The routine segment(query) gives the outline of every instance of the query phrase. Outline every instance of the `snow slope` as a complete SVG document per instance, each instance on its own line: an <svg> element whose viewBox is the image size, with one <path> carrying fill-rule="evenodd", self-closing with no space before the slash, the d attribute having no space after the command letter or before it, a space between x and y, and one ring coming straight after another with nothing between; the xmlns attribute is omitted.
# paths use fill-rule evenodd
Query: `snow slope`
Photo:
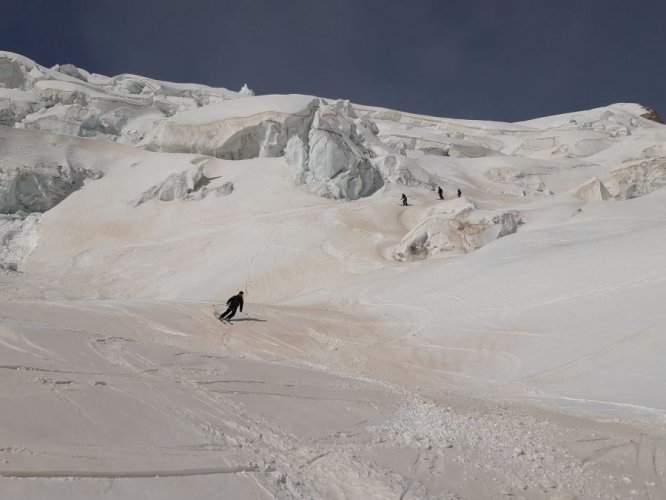
<svg viewBox="0 0 666 500"><path fill-rule="evenodd" d="M128 74L109 78L66 65L48 70L18 55L1 52L0 147L0 368L6 376L0 397L9 410L0 416L0 484L13 498L126 497L148 492L164 498L227 496L241 498L491 498L510 493L530 498L627 496L657 498L664 494L666 454L661 436L666 423L664 302L666 287L666 127L646 118L647 108L629 103L513 124L428 117L310 96L255 96L195 85L166 83ZM214 319L228 295L244 289L247 309L232 327ZM443 186L445 201L437 199L436 186ZM411 205L399 205L404 192Z"/></svg>

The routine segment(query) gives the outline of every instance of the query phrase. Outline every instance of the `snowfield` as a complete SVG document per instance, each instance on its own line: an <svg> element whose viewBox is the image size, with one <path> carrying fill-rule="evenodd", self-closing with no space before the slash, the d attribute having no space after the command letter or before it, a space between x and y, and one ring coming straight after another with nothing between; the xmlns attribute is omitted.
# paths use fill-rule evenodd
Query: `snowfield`
<svg viewBox="0 0 666 500"><path fill-rule="evenodd" d="M512 124L435 118L299 94L256 96L246 86L238 92L198 85L162 82L134 75L105 77L66 64L48 69L20 55L0 51L0 433L0 489L2 498L398 498L666 498L666 308L666 128L650 108L626 103ZM245 310L229 325L217 320L227 298L241 290L246 292Z"/></svg>

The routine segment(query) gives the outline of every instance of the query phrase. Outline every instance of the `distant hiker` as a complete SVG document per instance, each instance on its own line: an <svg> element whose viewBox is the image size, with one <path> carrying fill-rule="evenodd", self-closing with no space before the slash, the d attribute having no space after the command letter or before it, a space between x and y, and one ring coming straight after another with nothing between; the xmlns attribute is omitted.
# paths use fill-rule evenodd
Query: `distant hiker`
<svg viewBox="0 0 666 500"><path fill-rule="evenodd" d="M402 204L404 206L408 206L408 202L407 197L403 192L401 196Z"/></svg>
<svg viewBox="0 0 666 500"><path fill-rule="evenodd" d="M444 200L443 191L442 187L440 186L438 186L437 192L440 200Z"/></svg>
<svg viewBox="0 0 666 500"><path fill-rule="evenodd" d="M461 189L458 188L457 192L457 196L459 199L462 195L462 193Z"/></svg>
<svg viewBox="0 0 666 500"><path fill-rule="evenodd" d="M218 318L221 320L225 319L229 320L234 317L238 308L240 308L241 313L243 310L243 298L244 292L240 291L237 295L230 297L226 303L229 308Z"/></svg>

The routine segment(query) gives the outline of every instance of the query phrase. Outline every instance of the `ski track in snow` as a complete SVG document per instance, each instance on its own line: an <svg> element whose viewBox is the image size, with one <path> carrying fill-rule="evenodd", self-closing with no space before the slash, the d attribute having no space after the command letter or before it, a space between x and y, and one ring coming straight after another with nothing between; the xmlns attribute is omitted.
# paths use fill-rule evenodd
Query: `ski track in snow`
<svg viewBox="0 0 666 500"><path fill-rule="evenodd" d="M224 355L207 354L225 348L219 345L219 332L211 318L209 330L197 340L211 343L207 349L188 351L162 343L175 341L186 348L192 341L167 335L154 345L155 329L142 340L143 332L172 305L153 302L139 306L148 317L136 315L130 306L112 307L113 315L134 326L127 331L135 334L110 335L118 327L109 322L87 342L91 353L101 357L103 369L98 374L68 373L68 380L37 381L39 386L52 387L59 405L80 417L68 417L70 424L92 438L81 426L88 422L93 428L107 425L79 393L98 390L111 391L134 402L142 410L133 410L139 419L161 420L163 425L176 425L195 440L166 447L146 442L138 433L131 442L99 443L92 447L50 443L55 453L40 449L39 444L0 448L0 477L7 481L27 480L50 481L66 478L93 481L130 481L138 479L238 474L252 477L276 497L321 494L356 496L369 488L384 492L387 498L429 497L435 490L468 498L494 491L498 495L512 492L537 499L556 491L602 497L606 493L640 488L656 498L663 489L665 441L647 428L632 430L615 423L604 424L538 413L524 408L463 399L453 394L432 398L428 390L418 393L305 368L279 368L283 375L271 375L279 365ZM290 423L293 402L355 406L345 423L319 423L313 436ZM355 473L321 491L326 472L332 468L346 474L342 463L353 461ZM108 314L109 307L88 304L67 322L91 314ZM36 322L48 320L52 305L32 303ZM240 323L231 335L236 339L253 335L252 323ZM632 466L624 461L625 448L641 456ZM45 339L36 326L30 333L36 347ZM26 367L12 371L28 381L34 369ZM43 359L42 363L77 364L70 359ZM445 480L452 468L462 471L458 481ZM467 465L480 464L484 473L477 477ZM260 316L279 318L282 312L265 310ZM391 449L410 462L393 461ZM220 461L247 465L210 466ZM344 391L345 397L332 397L329 392ZM298 313L286 310L287 317L298 318ZM57 376L59 370L39 367ZM495 474L504 479L486 483ZM646 442L635 452L639 437ZM181 305L192 312L200 306ZM604 431L609 436L588 438ZM364 407L364 417L353 413ZM93 466L100 462L107 464L103 469ZM103 418L114 420L114 411ZM19 316L27 310L19 305Z"/></svg>

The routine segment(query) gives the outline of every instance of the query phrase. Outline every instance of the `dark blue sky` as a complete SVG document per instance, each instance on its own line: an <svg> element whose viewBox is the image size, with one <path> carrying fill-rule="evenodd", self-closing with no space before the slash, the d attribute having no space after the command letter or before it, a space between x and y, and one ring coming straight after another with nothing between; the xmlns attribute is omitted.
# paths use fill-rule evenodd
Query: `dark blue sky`
<svg viewBox="0 0 666 500"><path fill-rule="evenodd" d="M666 114L666 0L235 0L0 0L0 49L21 53L46 66L69 62L91 71L110 75L129 72L165 80L203 83L237 90L245 82L258 93L305 93L439 116L512 121L620 102L640 102Z"/></svg>

